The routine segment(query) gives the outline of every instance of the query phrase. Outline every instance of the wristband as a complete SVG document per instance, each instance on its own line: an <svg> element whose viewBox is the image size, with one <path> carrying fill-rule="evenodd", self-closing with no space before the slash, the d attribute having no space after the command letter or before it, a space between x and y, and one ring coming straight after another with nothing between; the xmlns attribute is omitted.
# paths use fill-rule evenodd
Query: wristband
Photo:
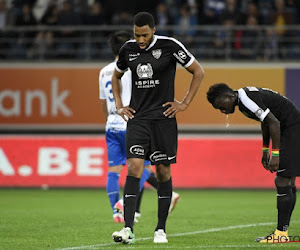
<svg viewBox="0 0 300 250"><path fill-rule="evenodd" d="M267 145L263 145L262 151L265 152L269 152L269 146Z"/></svg>
<svg viewBox="0 0 300 250"><path fill-rule="evenodd" d="M274 157L278 157L279 155L279 150L277 149L273 149L272 152L272 156Z"/></svg>

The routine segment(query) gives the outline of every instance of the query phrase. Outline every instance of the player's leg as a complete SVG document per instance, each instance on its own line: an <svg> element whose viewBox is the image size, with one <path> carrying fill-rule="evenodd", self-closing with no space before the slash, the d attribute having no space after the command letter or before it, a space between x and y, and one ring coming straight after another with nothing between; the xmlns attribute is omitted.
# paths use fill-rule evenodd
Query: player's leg
<svg viewBox="0 0 300 250"><path fill-rule="evenodd" d="M148 153L150 138L146 136L149 134L149 123L145 122L129 122L127 126L126 141L126 152L128 160L128 169L127 176L124 188L124 211L125 227L121 231L112 233L112 236L115 242L130 243L134 241L133 227L134 221L134 215L136 206L136 202L140 189L140 179L142 175L144 167L144 159Z"/></svg>
<svg viewBox="0 0 300 250"><path fill-rule="evenodd" d="M277 190L277 210L278 214L277 221L277 228L274 232L269 235L265 237L260 237L255 240L261 243L275 243L284 242L288 241L288 230L293 203L293 194L291 184L291 177L285 177L277 175L275 179L275 183Z"/></svg>
<svg viewBox="0 0 300 250"><path fill-rule="evenodd" d="M120 173L123 167L122 165L120 165L116 166L110 167L109 171L108 171L106 187L107 194L109 198L110 203L113 213L114 222L119 223L124 221L122 213L118 212L114 209L115 204L119 201L120 192L119 183Z"/></svg>
<svg viewBox="0 0 300 250"><path fill-rule="evenodd" d="M144 164L144 168L142 176L140 182L140 192L138 197L136 203L135 220L136 219L140 217L141 217L140 208L142 198L144 189L144 185L147 180L148 183L148 180L153 172L152 173L152 169L151 162L146 160L145 160Z"/></svg>
<svg viewBox="0 0 300 250"><path fill-rule="evenodd" d="M296 191L295 182L296 176L300 176L300 171L298 158L300 153L300 125L294 125L283 131L281 131L279 159L280 161L279 168L276 175L275 183L277 190L277 199L278 221L277 229L274 234L279 234L284 236L288 238L288 229L290 222L291 215L293 211L296 201ZM263 241L259 241L264 243L267 242L266 239ZM268 243L273 243L271 238Z"/></svg>
<svg viewBox="0 0 300 250"><path fill-rule="evenodd" d="M171 164L176 163L177 147L178 135L176 119L171 119L167 121L158 122L153 125L151 133L151 153L150 157L151 162L155 164L156 168L156 173L158 184L157 190L158 198L158 223L154 235L154 243L167 243L168 241L166 237L166 222L168 217L170 204L172 197L172 191Z"/></svg>
<svg viewBox="0 0 300 250"><path fill-rule="evenodd" d="M114 210L114 206L119 199L120 193L119 183L120 173L122 169L124 164L126 163L126 159L122 152L120 144L120 140L125 136L124 132L120 131L108 130L106 133L106 138L108 157L109 168L108 173L106 187L107 194L109 198L110 204L112 208L114 221L117 222L123 222L124 220L122 214L118 213Z"/></svg>
<svg viewBox="0 0 300 250"><path fill-rule="evenodd" d="M154 239L154 243L167 243L168 241L165 234L166 230L166 223L169 212L169 209L172 197L172 188L171 169L170 165L158 164L156 167L156 171L158 183L157 193L158 195L158 222L155 231Z"/></svg>
<svg viewBox="0 0 300 250"><path fill-rule="evenodd" d="M296 181L296 177L292 177L291 181L291 185L293 197L293 200L291 209L290 214L290 219L291 217L296 203L297 197L297 190L295 182Z"/></svg>
<svg viewBox="0 0 300 250"><path fill-rule="evenodd" d="M288 177L276 176L275 180L275 184L277 189L277 200L278 220L277 229L281 231L288 231L289 221L290 223L290 217L294 201L293 198L293 194L291 184L292 177Z"/></svg>
<svg viewBox="0 0 300 250"><path fill-rule="evenodd" d="M141 217L141 213L140 208L142 197L143 197L144 187L140 190L140 192L136 202L135 218L139 218Z"/></svg>
<svg viewBox="0 0 300 250"><path fill-rule="evenodd" d="M124 214L125 226L121 231L117 231L112 234L113 240L116 242L121 242L126 244L130 243L134 243L134 236L133 231L134 217L136 205L136 201L139 194L140 188L140 179L143 171L144 159L136 158L129 158L128 161L128 169L127 176L124 188L123 201L124 199Z"/></svg>

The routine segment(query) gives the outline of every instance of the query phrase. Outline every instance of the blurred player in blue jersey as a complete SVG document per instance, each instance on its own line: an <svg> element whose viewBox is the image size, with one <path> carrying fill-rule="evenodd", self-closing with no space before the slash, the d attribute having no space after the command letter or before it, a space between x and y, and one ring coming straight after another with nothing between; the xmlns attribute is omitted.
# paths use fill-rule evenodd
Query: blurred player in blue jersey
<svg viewBox="0 0 300 250"><path fill-rule="evenodd" d="M106 138L109 168L107 180L107 192L113 212L113 218L116 223L124 222L123 211L123 204L122 199L119 200L120 195L119 182L120 173L123 167L126 163L126 155L125 138L127 123L116 113L116 107L112 91L111 78L116 65L116 61L118 58L118 53L121 47L126 41L130 39L130 33L124 31L120 31L114 33L110 38L109 43L113 52L116 57L115 61L109 64L100 71L99 78L100 99L102 100L102 109L107 118L106 127ZM121 81L122 87L122 100L125 105L129 105L131 94L131 72L127 71L123 76ZM150 161L145 161L145 167L141 178L140 189L142 189L146 180L154 187L157 188L157 181L151 166ZM174 208L179 197L178 193L174 193L173 205L172 208ZM140 208L140 201L137 205L136 217L140 216L139 206Z"/></svg>
<svg viewBox="0 0 300 250"><path fill-rule="evenodd" d="M250 118L261 122L262 136L263 140L262 155L262 164L264 168L272 173L276 171L275 183L277 190L277 208L278 212L277 229L269 235L265 237L258 237L256 241L262 243L279 243L288 241L288 228L290 223L290 219L296 203L296 190L295 181L297 176L300 176L300 166L298 158L300 154L300 112L290 100L276 92L268 89L253 87L245 87L235 91L223 83L212 85L207 93L207 100L212 104L215 109L219 109L223 114L229 114L234 113L236 105L244 115ZM272 150L269 154L270 141L272 141Z"/></svg>

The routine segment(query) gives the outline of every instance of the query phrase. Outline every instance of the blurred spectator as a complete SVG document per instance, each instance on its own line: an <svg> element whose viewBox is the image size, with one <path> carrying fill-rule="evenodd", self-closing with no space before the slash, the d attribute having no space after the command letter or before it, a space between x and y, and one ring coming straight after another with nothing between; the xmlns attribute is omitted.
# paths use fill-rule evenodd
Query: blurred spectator
<svg viewBox="0 0 300 250"><path fill-rule="evenodd" d="M32 46L34 38L36 35L36 31L31 27L30 30L23 31L16 34L17 38L17 42L13 45L11 54L13 58L20 59L25 59L29 56L28 53L30 50ZM25 4L22 9L22 13L16 19L15 25L17 26L33 26L37 25L37 22L35 18L32 13L32 9L31 9L30 5Z"/></svg>
<svg viewBox="0 0 300 250"><path fill-rule="evenodd" d="M99 58L101 54L100 50L101 50L103 42L101 41L105 39L106 32L104 31L87 31L89 32L85 32L81 35L85 37L85 43L81 44L78 50L78 57L82 59L84 59ZM89 12L86 16L84 22L84 24L89 25L103 25L105 22L104 16L101 3L96 1L92 4L92 5Z"/></svg>
<svg viewBox="0 0 300 250"><path fill-rule="evenodd" d="M225 0L204 0L204 4L203 23L206 24L220 24L220 17L223 12L225 8Z"/></svg>
<svg viewBox="0 0 300 250"><path fill-rule="evenodd" d="M286 8L284 0L275 0L275 9L270 15L270 24L275 26L275 29L278 37L278 41L279 57L283 59L286 55L286 51L288 47L292 45L292 43L290 39L295 33L290 30L286 29L285 25L290 25L295 23L293 14L288 10Z"/></svg>
<svg viewBox="0 0 300 250"><path fill-rule="evenodd" d="M239 9L239 7L236 0L226 0L226 4L225 8L222 13L220 17L221 18L221 22L225 19L229 19L234 20L235 24L240 24L241 20L241 13Z"/></svg>
<svg viewBox="0 0 300 250"><path fill-rule="evenodd" d="M55 38L57 33L52 30L48 30L40 32L39 32L34 41L32 52L32 57L34 58L43 59L48 58L46 59L54 58L55 54ZM41 19L40 23L43 25L52 26L56 26L58 23L58 15L59 13L57 5L54 4L50 4L52 5L49 5Z"/></svg>
<svg viewBox="0 0 300 250"><path fill-rule="evenodd" d="M216 31L215 34L213 42L213 57L219 59L224 58L222 59L231 58L232 51L234 40L234 36L232 28L233 28L234 24L235 24L233 19L224 19L221 27L218 28L220 29Z"/></svg>
<svg viewBox="0 0 300 250"><path fill-rule="evenodd" d="M176 18L175 18L174 22L177 27L175 31L174 30L174 35L180 40L187 45L187 47L191 45L194 41L197 31L196 29L192 29L197 26L198 22L197 20L197 16L192 14L188 5L183 5L180 9L180 15Z"/></svg>
<svg viewBox="0 0 300 250"><path fill-rule="evenodd" d="M30 7L31 6L26 4L26 5L23 6L21 15L18 16L15 24L18 26L32 26L37 24L37 20L35 18L32 13L32 8Z"/></svg>
<svg viewBox="0 0 300 250"><path fill-rule="evenodd" d="M124 11L120 11L122 12L118 12L113 15L112 22L113 25L132 25L133 17L133 15L128 12Z"/></svg>
<svg viewBox="0 0 300 250"><path fill-rule="evenodd" d="M255 59L260 58L262 53L261 51L262 47L263 37L261 32L258 26L258 22L256 16L250 15L247 19L246 23L247 27L243 30L237 32L237 34L240 34L238 42L236 38L235 41L236 56L241 59Z"/></svg>
<svg viewBox="0 0 300 250"><path fill-rule="evenodd" d="M263 24L263 20L262 16L261 16L257 6L254 2L250 1L249 0L246 6L245 11L242 15L240 24L245 25L247 22L249 16L254 16L259 24Z"/></svg>
<svg viewBox="0 0 300 250"><path fill-rule="evenodd" d="M102 7L103 6L99 3L101 2L94 2L91 7L88 13L85 18L84 24L89 25L101 25L105 23L104 21L104 17Z"/></svg>
<svg viewBox="0 0 300 250"><path fill-rule="evenodd" d="M6 58L9 56L9 52L8 50L10 46L10 39L12 35L10 31L4 30L8 27L14 24L14 17L11 12L7 8L6 1L4 0L0 0L0 58Z"/></svg>
<svg viewBox="0 0 300 250"><path fill-rule="evenodd" d="M154 16L156 23L157 26L161 26L160 27L156 33L159 35L163 35L167 36L171 35L167 30L163 30L163 29L166 25L170 25L174 23L173 22L170 15L168 14L167 7L165 4L166 3L159 3L156 9L156 11Z"/></svg>
<svg viewBox="0 0 300 250"><path fill-rule="evenodd" d="M265 61L268 61L273 59L277 59L277 43L278 45L277 36L275 30L271 28L267 28L265 32L265 36L263 44L264 50L263 57Z"/></svg>
<svg viewBox="0 0 300 250"><path fill-rule="evenodd" d="M0 0L0 30L3 30L5 27L13 25L15 22L14 17L10 10L7 9L6 0Z"/></svg>
<svg viewBox="0 0 300 250"><path fill-rule="evenodd" d="M80 16L73 11L71 3L69 0L67 0L63 2L63 9L59 12L58 19L58 23L56 23L60 26L74 26L74 28L65 28L58 32L58 37L60 41L58 42L57 47L57 51L56 52L58 57L67 58L71 58L75 56L75 51L77 47L82 41L78 39L79 35L79 31L76 31L75 26L82 24Z"/></svg>

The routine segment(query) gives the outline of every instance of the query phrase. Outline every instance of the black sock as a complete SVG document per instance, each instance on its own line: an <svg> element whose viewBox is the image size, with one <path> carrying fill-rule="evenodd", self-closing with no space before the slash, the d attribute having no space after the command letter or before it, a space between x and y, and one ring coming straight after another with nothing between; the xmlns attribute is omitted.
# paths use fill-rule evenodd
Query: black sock
<svg viewBox="0 0 300 250"><path fill-rule="evenodd" d="M290 213L290 219L292 214L292 213L294 209L296 202L297 195L297 191L296 186L293 186L292 188L293 200Z"/></svg>
<svg viewBox="0 0 300 250"><path fill-rule="evenodd" d="M134 216L136 205L136 201L139 194L139 188L140 178L138 178L131 176L127 176L125 185L124 190L124 198L123 196L124 202L124 213L125 227L130 227L133 233Z"/></svg>
<svg viewBox="0 0 300 250"><path fill-rule="evenodd" d="M170 178L167 182L161 183L158 182L158 186L157 190L158 196L158 222L157 226L155 230L156 231L159 229L163 229L166 233L165 227L167 218L172 196L172 179Z"/></svg>
<svg viewBox="0 0 300 250"><path fill-rule="evenodd" d="M156 189L157 189L158 184L157 179L154 173L152 172L150 175L150 176L147 180L148 183Z"/></svg>
<svg viewBox="0 0 300 250"><path fill-rule="evenodd" d="M281 231L287 231L290 219L290 215L292 207L293 201L292 187L288 186L286 187L277 187L277 200L278 218L278 222L277 229Z"/></svg>
<svg viewBox="0 0 300 250"><path fill-rule="evenodd" d="M141 213L140 212L140 208L141 200L143 195L144 189L144 187L143 187L140 192L137 199L136 204L136 208L135 212Z"/></svg>

